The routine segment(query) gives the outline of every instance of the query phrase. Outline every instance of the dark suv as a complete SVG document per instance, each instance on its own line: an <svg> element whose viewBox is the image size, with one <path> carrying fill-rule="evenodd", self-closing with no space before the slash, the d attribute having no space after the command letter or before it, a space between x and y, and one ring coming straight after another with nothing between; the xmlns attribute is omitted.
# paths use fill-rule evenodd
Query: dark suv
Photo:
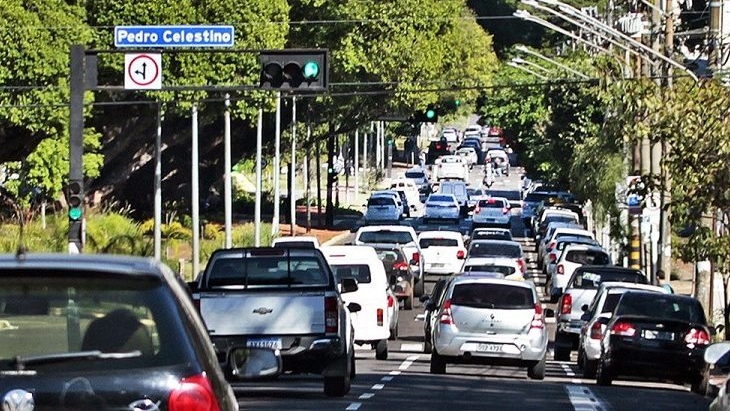
<svg viewBox="0 0 730 411"><path fill-rule="evenodd" d="M441 156L453 154L449 148L449 144L445 141L440 140L438 141L432 141L429 145L426 157L425 164L434 164L435 160Z"/></svg>
<svg viewBox="0 0 730 411"><path fill-rule="evenodd" d="M45 254L0 255L0 314L3 331L0 336L0 394L6 403L11 400L16 409L57 410L170 410L181 409L238 411L237 400L219 365L204 326L193 305L184 283L166 266L152 259L124 256Z"/></svg>

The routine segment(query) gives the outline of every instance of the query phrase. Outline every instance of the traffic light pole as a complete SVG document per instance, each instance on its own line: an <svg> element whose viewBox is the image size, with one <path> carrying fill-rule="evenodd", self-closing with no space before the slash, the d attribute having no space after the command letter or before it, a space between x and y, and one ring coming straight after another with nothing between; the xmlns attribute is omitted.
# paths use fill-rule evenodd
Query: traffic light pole
<svg viewBox="0 0 730 411"><path fill-rule="evenodd" d="M81 45L72 45L70 56L70 97L69 150L69 185L79 184L80 192L83 200L83 130L84 126L83 107L85 68L85 48ZM81 213L80 218L74 218L69 214L68 250L69 254L78 254L82 252L84 243L84 218L83 211L84 205L82 200L80 205Z"/></svg>

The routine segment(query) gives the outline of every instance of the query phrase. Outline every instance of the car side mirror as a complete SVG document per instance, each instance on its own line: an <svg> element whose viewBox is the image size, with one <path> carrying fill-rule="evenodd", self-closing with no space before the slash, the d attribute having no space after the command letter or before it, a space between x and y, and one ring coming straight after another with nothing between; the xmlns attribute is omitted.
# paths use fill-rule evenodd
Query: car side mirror
<svg viewBox="0 0 730 411"><path fill-rule="evenodd" d="M358 290L358 286L357 281L355 278L349 277L345 277L347 278L342 278L340 284L340 293L344 294L354 292Z"/></svg>
<svg viewBox="0 0 730 411"><path fill-rule="evenodd" d="M347 306L348 310L352 313L355 313L361 311L362 308L360 304L354 302L350 302Z"/></svg>
<svg viewBox="0 0 730 411"><path fill-rule="evenodd" d="M240 380L252 380L266 378L271 378L280 375L283 369L283 363L279 349L274 350L266 348L258 348L242 347L231 350L229 357L229 364L233 377Z"/></svg>
<svg viewBox="0 0 730 411"><path fill-rule="evenodd" d="M581 309L582 311L587 313L588 311L588 304L583 304L581 307Z"/></svg>
<svg viewBox="0 0 730 411"><path fill-rule="evenodd" d="M417 260L413 259L409 261L409 264L412 265L419 265L419 262Z"/></svg>

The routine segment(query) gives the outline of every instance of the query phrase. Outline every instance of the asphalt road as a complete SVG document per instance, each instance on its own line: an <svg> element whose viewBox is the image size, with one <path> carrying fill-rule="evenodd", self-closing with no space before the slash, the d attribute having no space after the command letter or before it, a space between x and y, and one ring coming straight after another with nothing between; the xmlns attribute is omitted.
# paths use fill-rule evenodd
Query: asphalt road
<svg viewBox="0 0 730 411"><path fill-rule="evenodd" d="M321 378L317 376L293 377L280 377L277 381L240 384L235 386L241 410L314 410L318 411L393 410L405 411L444 410L516 410L637 411L659 411L670 410L681 411L708 410L709 400L692 393L687 386L642 382L616 381L612 387L598 387L593 380L583 380L575 362L575 351L570 362L553 361L550 346L545 381L528 380L525 369L471 365L448 365L446 375L430 375L429 370L430 355L423 353L423 322L416 321L416 315L423 312L419 306L410 311L401 310L399 320L399 339L389 342L389 359L384 361L375 360L375 352L368 347L356 347L357 376L353 383L351 392L343 398L328 398L323 395ZM523 245L528 257L534 257L534 241L524 238L524 232L518 210L513 216L513 234ZM493 189L516 189L520 175L514 173L507 177L499 178ZM534 261L528 261L528 280L536 282L541 293L544 276L538 272ZM472 182L481 182L481 172L476 170L472 172ZM427 278L426 291L430 291L436 278ZM554 323L548 322L550 336L554 335Z"/></svg>

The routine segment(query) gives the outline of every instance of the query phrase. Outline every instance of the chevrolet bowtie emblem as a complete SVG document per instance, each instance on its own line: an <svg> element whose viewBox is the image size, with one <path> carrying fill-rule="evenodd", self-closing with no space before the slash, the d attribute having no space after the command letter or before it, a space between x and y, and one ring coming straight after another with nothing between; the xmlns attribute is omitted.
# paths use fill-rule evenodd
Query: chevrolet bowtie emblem
<svg viewBox="0 0 730 411"><path fill-rule="evenodd" d="M264 307L260 307L255 309L254 308L253 313L264 315L265 314L267 314L273 312L273 309Z"/></svg>

